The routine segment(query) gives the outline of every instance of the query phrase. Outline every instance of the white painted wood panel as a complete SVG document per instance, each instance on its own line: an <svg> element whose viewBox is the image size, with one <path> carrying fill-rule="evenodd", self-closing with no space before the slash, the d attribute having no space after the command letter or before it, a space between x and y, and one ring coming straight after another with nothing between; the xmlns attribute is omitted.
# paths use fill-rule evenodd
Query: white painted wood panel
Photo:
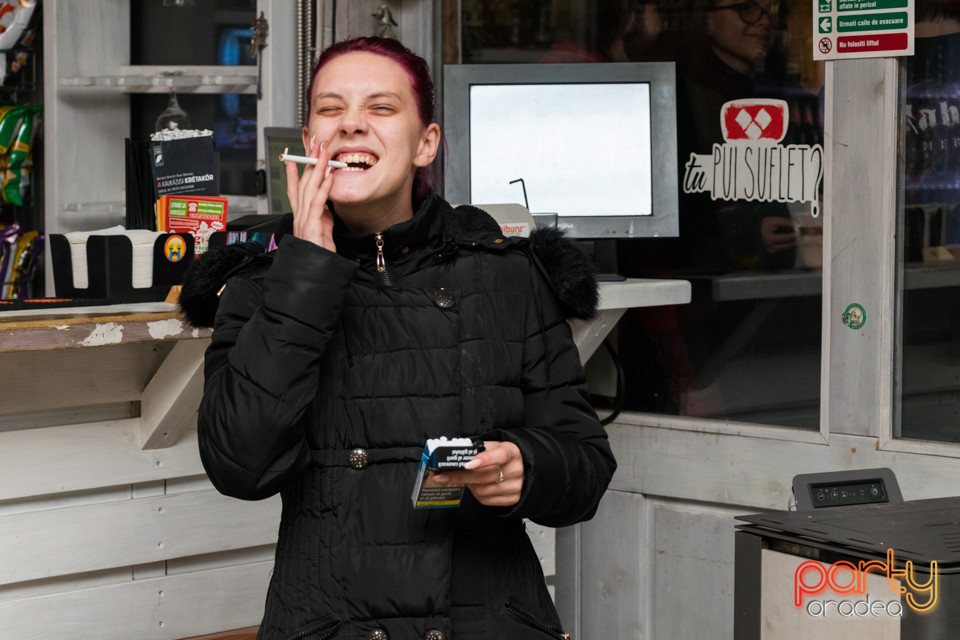
<svg viewBox="0 0 960 640"><path fill-rule="evenodd" d="M828 63L825 111L825 132L824 213L825 219L824 254L824 287L822 397L821 423L832 433L874 435L879 425L891 425L894 376L895 247L898 181L898 124L898 62L897 58L844 59ZM852 330L842 323L841 316L850 303L862 304L867 320L859 330Z"/></svg>
<svg viewBox="0 0 960 640"><path fill-rule="evenodd" d="M18 416L41 408L46 411L58 409L138 401L145 384L154 374L174 343L145 343L87 348L0 353L0 362L5 371L20 372L37 380L43 380L43 384L31 386L30 393L9 393L0 407L0 416Z"/></svg>
<svg viewBox="0 0 960 640"><path fill-rule="evenodd" d="M276 544L254 547L197 556L172 559L166 562L166 575L176 575L224 568L241 565L268 562L273 562L276 549Z"/></svg>
<svg viewBox="0 0 960 640"><path fill-rule="evenodd" d="M176 477L200 475L204 473L198 452L196 431L188 431L174 447L143 452L140 448L139 420L132 419L98 423L70 425L0 433L0 501L86 490Z"/></svg>
<svg viewBox="0 0 960 640"><path fill-rule="evenodd" d="M101 228L124 222L122 213L93 208L86 211L65 211L69 204L120 202L124 201L124 137L130 133L130 99L126 94L62 90L59 85L60 79L69 77L116 74L121 65L129 62L130 42L130 5L128 0L46 0L43 5L44 83L44 112L43 137L46 174L44 180L45 230L48 234ZM46 291L52 295L54 290L50 252L45 252Z"/></svg>
<svg viewBox="0 0 960 640"><path fill-rule="evenodd" d="M131 579L131 567L125 567L121 569L114 569L34 581L12 585L0 585L0 603L16 601L48 596L68 592L91 589L125 583Z"/></svg>
<svg viewBox="0 0 960 640"><path fill-rule="evenodd" d="M685 430L612 424L606 427L621 465L611 484L614 489L658 496L735 506L745 506L756 511L788 508L793 476L802 473L882 467L890 467L897 476L905 499L909 500L956 495L960 482L960 460L879 449L878 438L832 434L829 439L829 445L752 437L747 432L742 435L697 432Z"/></svg>
<svg viewBox="0 0 960 640"><path fill-rule="evenodd" d="M0 557L5 558L0 568L0 585L125 566L142 565L165 560L275 543L280 511L279 498L256 502L247 502L225 497L213 490L177 495L168 495L0 516Z"/></svg>
<svg viewBox="0 0 960 640"><path fill-rule="evenodd" d="M657 501L653 504L653 544L650 550L653 576L649 587L653 605L651 625L653 638L706 638L717 639L733 637L734 554L734 511L721 507Z"/></svg>
<svg viewBox="0 0 960 640"><path fill-rule="evenodd" d="M262 562L174 576L132 581L0 603L0 640L171 640L260 624L272 562Z"/></svg>
<svg viewBox="0 0 960 640"><path fill-rule="evenodd" d="M644 496L610 490L605 496L594 518L581 526L582 565L581 616L579 633L574 636L583 640L601 640L609 638L620 640L642 640L649 637L645 603L648 586L647 527Z"/></svg>
<svg viewBox="0 0 960 640"><path fill-rule="evenodd" d="M105 487L79 492L72 492L60 494L52 494L44 496L33 496L26 498L0 502L0 517L45 510L65 508L75 506L85 506L94 504L127 500L131 498L131 485L119 485L121 486Z"/></svg>
<svg viewBox="0 0 960 640"><path fill-rule="evenodd" d="M131 486L130 498L135 499L139 499L166 495L166 481L162 480L153 481L135 484ZM161 577L166 575L166 562L161 560L147 563L138 564L132 567L132 576L134 580L141 579ZM57 508L63 508L62 504Z"/></svg>
<svg viewBox="0 0 960 640"><path fill-rule="evenodd" d="M144 389L141 398L141 441L144 449L154 449L172 446L187 429L196 428L196 418L203 391L203 358L210 339L178 341Z"/></svg>

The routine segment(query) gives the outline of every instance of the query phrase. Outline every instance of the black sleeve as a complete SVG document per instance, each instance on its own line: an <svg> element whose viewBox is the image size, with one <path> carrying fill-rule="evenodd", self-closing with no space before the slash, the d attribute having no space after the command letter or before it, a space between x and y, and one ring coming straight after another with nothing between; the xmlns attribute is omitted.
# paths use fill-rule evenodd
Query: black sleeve
<svg viewBox="0 0 960 640"><path fill-rule="evenodd" d="M358 265L307 241L289 235L283 239L265 276L240 275L231 279L224 290L216 318L212 340L205 356L205 385L197 422L201 459L211 481L222 493L244 499L262 499L277 493L291 475L299 473L309 461L304 434L299 420L315 397L319 382L319 360L338 326L344 295Z"/></svg>
<svg viewBox="0 0 960 640"><path fill-rule="evenodd" d="M545 526L565 526L592 518L616 468L616 463L604 430L589 400L578 349L573 341L570 327L539 272L535 270L532 295L528 296L525 325L528 329L523 350L524 424L515 428L501 430L501 439L517 443L522 455L525 471L522 493L519 503L504 511L504 515L527 518Z"/></svg>

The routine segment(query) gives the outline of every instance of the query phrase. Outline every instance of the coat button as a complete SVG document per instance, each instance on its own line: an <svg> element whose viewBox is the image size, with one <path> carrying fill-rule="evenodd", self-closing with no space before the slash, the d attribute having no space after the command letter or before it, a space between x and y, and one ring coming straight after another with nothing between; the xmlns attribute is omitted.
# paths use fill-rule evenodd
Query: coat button
<svg viewBox="0 0 960 640"><path fill-rule="evenodd" d="M435 297L435 304L439 307L445 309L453 307L456 301L454 296L450 293L446 291L439 291Z"/></svg>
<svg viewBox="0 0 960 640"><path fill-rule="evenodd" d="M444 634L439 630L434 629L427 632L426 637L425 635L425 640L445 640Z"/></svg>
<svg viewBox="0 0 960 640"><path fill-rule="evenodd" d="M388 640L388 636L384 630L380 629L376 629L369 635L369 640Z"/></svg>
<svg viewBox="0 0 960 640"><path fill-rule="evenodd" d="M351 467L357 470L361 470L367 467L369 462L369 456L366 450L360 448L356 448L351 451L349 455L349 463ZM384 634L383 639L387 638Z"/></svg>

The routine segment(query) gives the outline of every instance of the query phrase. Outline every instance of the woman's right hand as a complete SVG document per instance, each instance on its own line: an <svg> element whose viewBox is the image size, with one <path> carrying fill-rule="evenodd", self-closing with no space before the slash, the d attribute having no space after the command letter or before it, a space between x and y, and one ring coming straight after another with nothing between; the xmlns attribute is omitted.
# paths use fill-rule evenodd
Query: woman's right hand
<svg viewBox="0 0 960 640"><path fill-rule="evenodd" d="M323 148L323 142L317 143L314 136L305 152L308 156L318 158L317 165L306 165L301 177L296 162L286 161L287 194L294 217L293 232L296 237L312 242L335 253L336 249L332 236L333 224L333 214L326 205L334 179L331 168L327 166L329 152Z"/></svg>

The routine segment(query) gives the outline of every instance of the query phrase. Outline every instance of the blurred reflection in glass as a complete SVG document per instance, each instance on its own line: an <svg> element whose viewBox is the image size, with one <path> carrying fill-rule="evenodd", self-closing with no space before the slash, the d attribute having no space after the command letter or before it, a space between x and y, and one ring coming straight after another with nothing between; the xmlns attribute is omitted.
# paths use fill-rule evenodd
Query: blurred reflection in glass
<svg viewBox="0 0 960 640"><path fill-rule="evenodd" d="M901 435L908 438L960 442L960 322L960 268L960 144L960 2L944 0L917 0L914 56L906 59L905 133L904 138L905 182L903 231L904 285L902 313L902 378L897 388L901 390Z"/></svg>
<svg viewBox="0 0 960 640"><path fill-rule="evenodd" d="M690 416L809 428L819 426L819 378L822 242L822 219L812 217L810 202L796 203L715 199L716 193L681 193L679 239L621 242L620 271L631 276L687 278L694 284L694 298L690 305L632 310L620 327L620 350L628 375L628 408ZM678 77L679 175L692 154L709 156L725 142L720 115L725 104L735 100L769 98L785 101L788 123L781 145L819 145L821 138L820 86L816 78L803 78L799 68L788 63L799 58L797 31L809 28L809 5L788 6L784 3L719 1L688 5L686 15L677 14L676 4L664 23L682 25L685 46L676 50Z"/></svg>
<svg viewBox="0 0 960 640"><path fill-rule="evenodd" d="M680 194L680 238L617 240L596 248L600 258L614 254L620 274L632 277L685 278L694 284L692 304L631 310L618 327L616 340L627 383L623 409L815 429L819 426L821 311L822 218L811 217L811 202L714 201L708 193ZM822 138L822 63L813 63L811 54L812 14L807 0L739 2L728 0L587 0L581 3L562 3L549 0L509 3L498 0L462 0L461 58L463 62L677 62L679 157L659 159L676 165L681 179L690 154L708 154L723 141L720 111L726 101L747 98L774 98L785 101L789 119L781 145L820 145Z"/></svg>

